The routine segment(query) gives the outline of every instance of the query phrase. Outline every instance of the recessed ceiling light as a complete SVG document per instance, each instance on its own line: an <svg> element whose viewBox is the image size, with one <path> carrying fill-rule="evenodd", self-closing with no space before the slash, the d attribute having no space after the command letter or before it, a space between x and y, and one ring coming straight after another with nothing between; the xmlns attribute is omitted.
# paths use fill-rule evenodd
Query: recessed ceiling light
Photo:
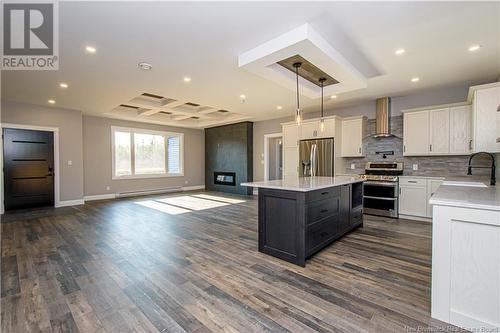
<svg viewBox="0 0 500 333"><path fill-rule="evenodd" d="M57 102L53 99L49 99L48 102L50 104L54 104Z"/></svg>
<svg viewBox="0 0 500 333"><path fill-rule="evenodd" d="M64 89L68 88L68 84L63 82L62 81L59 85L60 87Z"/></svg>
<svg viewBox="0 0 500 333"><path fill-rule="evenodd" d="M401 48L402 49L397 49L395 52L396 55L401 55L405 53L405 49Z"/></svg>
<svg viewBox="0 0 500 333"><path fill-rule="evenodd" d="M332 95L331 94L330 99L335 99L338 97L336 95Z"/></svg>
<svg viewBox="0 0 500 333"><path fill-rule="evenodd" d="M86 46L85 49L88 53L94 53L96 52L96 48L92 46Z"/></svg>
<svg viewBox="0 0 500 333"><path fill-rule="evenodd" d="M468 48L468 49L470 52L474 52L479 50L482 47L479 45L473 45Z"/></svg>
<svg viewBox="0 0 500 333"><path fill-rule="evenodd" d="M140 62L139 64L138 62L138 67L143 70L147 71L151 70L153 66L149 63L144 62Z"/></svg>
<svg viewBox="0 0 500 333"><path fill-rule="evenodd" d="M282 110L282 106L277 106L276 109L278 110Z"/></svg>
<svg viewBox="0 0 500 333"><path fill-rule="evenodd" d="M189 77L185 77L184 76L183 81L187 83L191 82L191 78Z"/></svg>
<svg viewBox="0 0 500 333"><path fill-rule="evenodd" d="M419 82L420 78L419 80L419 77L413 77L411 80L411 82L415 82L413 83Z"/></svg>
<svg viewBox="0 0 500 333"><path fill-rule="evenodd" d="M246 99L246 95L242 94L240 96L241 99Z"/></svg>

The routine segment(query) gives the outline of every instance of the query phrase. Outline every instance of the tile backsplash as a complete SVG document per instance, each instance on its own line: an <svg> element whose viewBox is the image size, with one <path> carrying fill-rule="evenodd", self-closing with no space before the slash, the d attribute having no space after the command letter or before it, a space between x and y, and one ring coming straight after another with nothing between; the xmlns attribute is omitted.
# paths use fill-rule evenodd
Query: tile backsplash
<svg viewBox="0 0 500 333"><path fill-rule="evenodd" d="M464 156L403 157L403 116L396 116L391 118L391 132L397 137L381 138L366 137L363 141L363 148L366 156L362 158L346 158L346 173L351 174L363 174L366 162L371 161L396 161L404 163L404 175L412 176L459 176L466 175L469 157L468 155ZM375 118L368 120L368 133L375 134ZM472 174L479 175L489 175L489 169L475 169ZM394 150L394 155L389 155L385 160L381 154L376 154L377 151L390 151ZM479 156L474 161L474 165L482 164L483 156ZM418 170L413 171L413 164L418 164ZM355 165L355 169L350 169L353 162ZM486 159L484 163L490 163Z"/></svg>

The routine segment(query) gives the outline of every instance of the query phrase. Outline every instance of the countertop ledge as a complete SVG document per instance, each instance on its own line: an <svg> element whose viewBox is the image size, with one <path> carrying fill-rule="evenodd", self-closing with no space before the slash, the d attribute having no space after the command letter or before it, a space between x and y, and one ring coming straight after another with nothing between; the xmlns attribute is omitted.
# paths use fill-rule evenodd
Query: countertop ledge
<svg viewBox="0 0 500 333"><path fill-rule="evenodd" d="M364 180L359 177L355 176L354 177L346 176L322 177L316 176L318 177L293 177L276 180L252 182L241 183L241 186L260 188L264 188L293 191L305 192L349 184L361 182Z"/></svg>
<svg viewBox="0 0 500 333"><path fill-rule="evenodd" d="M481 182L488 186L486 187L464 186L448 185L444 184L440 186L430 199L429 202L432 205L448 206L486 210L500 211L500 186L490 186L488 181L483 178L479 178L472 179L468 177L446 177L444 181L453 182L462 182L466 179L473 182Z"/></svg>

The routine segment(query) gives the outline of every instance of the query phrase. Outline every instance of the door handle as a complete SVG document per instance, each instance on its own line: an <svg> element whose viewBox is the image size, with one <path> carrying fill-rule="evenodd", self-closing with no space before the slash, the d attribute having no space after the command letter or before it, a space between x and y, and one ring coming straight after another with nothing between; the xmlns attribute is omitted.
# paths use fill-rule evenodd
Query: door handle
<svg viewBox="0 0 500 333"><path fill-rule="evenodd" d="M321 212L319 213L324 213L328 212L328 209L323 209L319 211Z"/></svg>

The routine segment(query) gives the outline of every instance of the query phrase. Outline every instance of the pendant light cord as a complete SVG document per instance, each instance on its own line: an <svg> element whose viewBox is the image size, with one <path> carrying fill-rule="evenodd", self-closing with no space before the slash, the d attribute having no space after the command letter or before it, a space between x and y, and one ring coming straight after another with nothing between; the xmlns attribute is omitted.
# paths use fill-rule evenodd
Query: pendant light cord
<svg viewBox="0 0 500 333"><path fill-rule="evenodd" d="M299 77L298 73L299 67L302 65L299 63L295 63L297 64L294 64L296 71L296 83L297 101L297 111L298 113L300 109L299 92Z"/></svg>
<svg viewBox="0 0 500 333"><path fill-rule="evenodd" d="M323 105L324 101L323 92L324 83L324 79L320 79L321 85L321 117L323 120L324 114Z"/></svg>

